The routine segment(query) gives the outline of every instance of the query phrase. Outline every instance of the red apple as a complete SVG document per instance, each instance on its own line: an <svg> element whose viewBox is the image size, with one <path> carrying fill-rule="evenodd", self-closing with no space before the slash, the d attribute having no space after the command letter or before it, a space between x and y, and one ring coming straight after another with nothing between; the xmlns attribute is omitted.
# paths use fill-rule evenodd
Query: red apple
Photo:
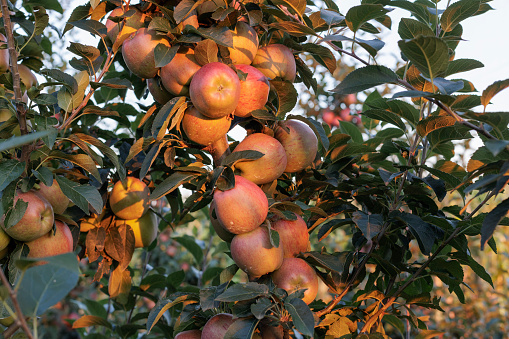
<svg viewBox="0 0 509 339"><path fill-rule="evenodd" d="M168 92L176 96L189 96L189 87L192 78L201 67L196 60L194 54L194 50L182 45L177 53L169 63L161 68L160 73L162 83Z"/></svg>
<svg viewBox="0 0 509 339"><path fill-rule="evenodd" d="M263 321L263 319L259 326L261 334L261 338L264 339L283 339L284 337L284 330L282 326L280 325L276 326L272 326Z"/></svg>
<svg viewBox="0 0 509 339"><path fill-rule="evenodd" d="M307 304L311 303L316 297L318 290L318 278L316 273L313 268L308 265L303 259L297 258L285 258L281 267L272 274L272 279L275 285L285 290L290 294L301 289L307 289L304 293L303 301Z"/></svg>
<svg viewBox="0 0 509 339"><path fill-rule="evenodd" d="M343 101L347 107L348 106L355 104L357 101L356 95L354 94L348 94L343 99Z"/></svg>
<svg viewBox="0 0 509 339"><path fill-rule="evenodd" d="M340 111L340 120L342 121L346 121L348 122L352 120L354 116L350 115L350 111L351 112L349 108L345 108Z"/></svg>
<svg viewBox="0 0 509 339"><path fill-rule="evenodd" d="M254 58L257 53L259 44L258 37L256 32L251 26L244 22L237 22L235 29L232 33L233 37L233 48L228 48L233 65L244 64L248 65L252 63Z"/></svg>
<svg viewBox="0 0 509 339"><path fill-rule="evenodd" d="M299 215L295 214L297 218L296 220L291 220L279 219L272 223L272 227L279 233L281 243L284 250L284 257L286 258L293 257L301 252L305 252L308 251L310 246L308 229L305 221Z"/></svg>
<svg viewBox="0 0 509 339"><path fill-rule="evenodd" d="M268 135L261 133L254 133L249 135L241 142L237 146L233 152L252 150L258 151L264 154L262 157L256 160L244 161L240 161L235 164L235 169L239 170L241 176L253 182L258 185L269 183L278 178L282 175L286 167L287 161L285 150L279 141Z"/></svg>
<svg viewBox="0 0 509 339"><path fill-rule="evenodd" d="M70 200L62 191L55 178L51 186L47 186L42 182L40 183L40 187L39 191L37 191L39 195L43 196L51 205L55 214L63 214L67 208L69 204Z"/></svg>
<svg viewBox="0 0 509 339"><path fill-rule="evenodd" d="M156 76L158 69L155 64L154 49L159 44L163 44L170 48L170 43L166 36L157 35L155 30L149 30L145 28L141 28L132 34L123 42L122 53L124 60L127 66L132 73L141 78L152 78Z"/></svg>
<svg viewBox="0 0 509 339"><path fill-rule="evenodd" d="M133 231L135 238L135 248L141 248L149 246L152 242L156 239L158 230L158 219L154 212L149 211L140 218L132 220L128 220L116 219L116 226L119 226L125 223L131 227Z"/></svg>
<svg viewBox="0 0 509 339"><path fill-rule="evenodd" d="M130 176L126 178L126 186L123 185L122 181L116 182L110 195L109 201L111 209L115 214L119 218L127 220L138 219L142 217L147 211L149 207L149 198L150 190L144 182L137 178Z"/></svg>
<svg viewBox="0 0 509 339"><path fill-rule="evenodd" d="M271 80L277 77L293 82L296 76L296 64L294 56L291 49L281 44L272 44L259 48L257 53L251 65L258 69Z"/></svg>
<svg viewBox="0 0 509 339"><path fill-rule="evenodd" d="M233 112L239 103L240 95L240 83L239 78L236 73L228 66L220 62L212 62L201 67L192 78L189 90L191 100L196 108L205 116L216 119L226 116Z"/></svg>
<svg viewBox="0 0 509 339"><path fill-rule="evenodd" d="M198 330L186 330L188 331L184 331L177 334L174 339L200 339L202 336L202 331Z"/></svg>
<svg viewBox="0 0 509 339"><path fill-rule="evenodd" d="M211 339L223 339L225 334L230 326L234 322L233 315L225 313L221 313L216 315L209 319L203 328L201 336L202 338Z"/></svg>
<svg viewBox="0 0 509 339"><path fill-rule="evenodd" d="M253 278L259 277L277 270L282 264L284 255L283 246L273 247L270 242L268 229L264 226L260 226L250 232L237 235L232 240L230 249L232 258L239 268Z"/></svg>
<svg viewBox="0 0 509 339"><path fill-rule="evenodd" d="M115 22L109 19L109 17L116 17L124 15L124 9L120 7L117 7L110 13L106 21L105 25L107 29L107 35L113 43L116 40L121 28L122 22ZM133 14L125 18L125 25L132 28L135 30L142 28L144 25L145 15L139 10L135 7L131 6L128 11L128 12Z"/></svg>
<svg viewBox="0 0 509 339"><path fill-rule="evenodd" d="M213 212L215 209L215 203L216 202L212 201L209 210L209 215L211 222L212 225L217 234L222 240L227 242L231 242L235 234L231 233L221 224L217 218L217 217L218 216L214 217L215 212Z"/></svg>
<svg viewBox="0 0 509 339"><path fill-rule="evenodd" d="M339 125L340 119L339 117L335 115L335 113L329 110L325 110L322 114L322 118L325 123L332 127L333 126L338 127Z"/></svg>
<svg viewBox="0 0 509 339"><path fill-rule="evenodd" d="M231 189L224 191L216 189L213 196L215 203L216 216L220 223L231 233L238 234L249 232L261 225L268 213L268 199L262 190L254 183L240 176L235 175L235 187Z"/></svg>
<svg viewBox="0 0 509 339"><path fill-rule="evenodd" d="M224 137L229 130L231 125L231 118L227 116L217 119L210 118L204 115L194 107L192 106L186 109L182 122L182 127L188 139L193 142L201 145L206 146L211 144Z"/></svg>
<svg viewBox="0 0 509 339"><path fill-rule="evenodd" d="M311 165L316 156L318 148L318 140L312 129L306 124L297 120L287 120L282 124L289 129L289 133L279 125L275 132L275 137L283 146L286 152L288 161L284 172L292 173L300 171Z"/></svg>
<svg viewBox="0 0 509 339"><path fill-rule="evenodd" d="M56 231L54 234L52 230L42 236L26 243L30 251L28 255L29 258L39 258L53 256L66 253L73 251L73 237L68 225L58 220L55 221Z"/></svg>
<svg viewBox="0 0 509 339"><path fill-rule="evenodd" d="M247 117L251 116L251 112L255 110L263 109L267 102L270 89L270 85L266 76L256 68L248 65L241 64L236 66L237 69L248 74L245 80L240 81L240 93L239 102L235 110L234 114L239 117Z"/></svg>
<svg viewBox="0 0 509 339"><path fill-rule="evenodd" d="M10 57L9 50L6 48L2 48L4 49L0 49L0 73L5 73L9 68ZM6 45L7 41L7 39L4 35L0 33L0 46Z"/></svg>
<svg viewBox="0 0 509 339"><path fill-rule="evenodd" d="M5 216L0 220L0 224L7 234L15 240L24 241L30 241L38 238L47 233L52 229L54 222L54 214L51 205L47 200L36 193L36 191L29 191L24 193L20 191L17 191L15 201L20 199L28 203L25 213L19 222L15 225L5 230L4 220Z"/></svg>
<svg viewBox="0 0 509 339"><path fill-rule="evenodd" d="M159 78L155 77L157 78L153 78L147 79L147 85L148 89L152 96L155 101L162 105L166 104L166 103L174 97L171 93L169 93L161 83Z"/></svg>

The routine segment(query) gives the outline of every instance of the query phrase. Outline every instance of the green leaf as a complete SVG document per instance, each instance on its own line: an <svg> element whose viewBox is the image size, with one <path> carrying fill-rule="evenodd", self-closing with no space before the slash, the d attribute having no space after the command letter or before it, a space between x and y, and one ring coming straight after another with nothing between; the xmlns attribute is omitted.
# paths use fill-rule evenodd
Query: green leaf
<svg viewBox="0 0 509 339"><path fill-rule="evenodd" d="M264 318L268 310L275 306L268 298L260 298L253 304L251 304L251 311L256 318L260 320Z"/></svg>
<svg viewBox="0 0 509 339"><path fill-rule="evenodd" d="M170 193L181 185L190 181L195 178L199 174L188 172L176 172L157 185L153 192L149 195L151 200L157 200L163 196Z"/></svg>
<svg viewBox="0 0 509 339"><path fill-rule="evenodd" d="M49 20L49 16L44 8L40 6L35 6L33 12L35 20L35 25L33 34L35 35L39 35L43 33L44 29L48 26Z"/></svg>
<svg viewBox="0 0 509 339"><path fill-rule="evenodd" d="M354 155L369 153L376 151L376 147L369 146L357 143L349 143L339 147L335 149L331 152L331 161L335 162L343 158Z"/></svg>
<svg viewBox="0 0 509 339"><path fill-rule="evenodd" d="M362 232L366 239L371 239L378 235L382 228L384 223L383 216L379 214L367 214L363 212L357 211L352 214L352 219Z"/></svg>
<svg viewBox="0 0 509 339"><path fill-rule="evenodd" d="M372 108L383 109L391 112L401 117L414 126L419 121L420 115L420 111L410 104L400 100L388 100L381 98L379 99L375 99L365 103L366 105Z"/></svg>
<svg viewBox="0 0 509 339"><path fill-rule="evenodd" d="M191 34L196 34L206 39L209 39L215 42L219 45L232 48L233 46L233 38L232 31L228 27L224 27L214 26L207 28L200 27L197 29L189 25L187 25L184 29L183 33L186 34L193 33Z"/></svg>
<svg viewBox="0 0 509 339"><path fill-rule="evenodd" d="M435 34L431 28L427 25L423 23L413 19L407 18L402 18L399 25L398 30L399 36L400 34L401 39L410 39L418 37L419 35L426 36L435 36Z"/></svg>
<svg viewBox="0 0 509 339"><path fill-rule="evenodd" d="M441 39L430 36L418 36L417 38L399 41L398 44L402 52L417 68L425 77L433 79L444 74L448 67L449 60L448 45Z"/></svg>
<svg viewBox="0 0 509 339"><path fill-rule="evenodd" d="M80 274L78 266L78 262L74 253L66 253L55 257L32 259L34 261L44 261L48 263L28 268L22 276L21 274L17 283L20 291L29 291L29 293L18 293L17 298L23 313L28 316L38 316L62 299L76 286Z"/></svg>
<svg viewBox="0 0 509 339"><path fill-rule="evenodd" d="M184 0L179 2L179 3L175 8L173 15L174 20L177 24L183 21L190 13L192 11L201 3L204 1L200 1L196 2L195 0Z"/></svg>
<svg viewBox="0 0 509 339"><path fill-rule="evenodd" d="M351 7L348 11L346 15L346 23L349 28L355 33L362 25L370 20L378 18L385 15L389 11L385 9L384 10L383 5L377 4L365 4L357 6Z"/></svg>
<svg viewBox="0 0 509 339"><path fill-rule="evenodd" d="M19 178L20 175L24 172L25 168L25 164L13 159L4 159L0 164L0 192L2 192L10 183Z"/></svg>
<svg viewBox="0 0 509 339"><path fill-rule="evenodd" d="M288 33L289 35L297 37L301 37L310 35L314 36L318 36L315 31L307 26L301 24L296 22L286 21L284 22L278 22L269 24L269 27L271 27Z"/></svg>
<svg viewBox="0 0 509 339"><path fill-rule="evenodd" d="M46 105L48 106L53 105L57 103L57 99L54 95L43 93L41 94L40 94L33 99L34 102L39 105Z"/></svg>
<svg viewBox="0 0 509 339"><path fill-rule="evenodd" d="M506 216L509 210L509 199L505 199L492 210L487 214L483 221L481 231L481 250L484 250L485 245L492 237L495 230L502 218Z"/></svg>
<svg viewBox="0 0 509 339"><path fill-rule="evenodd" d="M158 301L155 307L152 308L149 314L147 321L146 328L149 333L166 311L178 304L182 303L186 301L197 301L199 300L196 295L188 294L190 295L182 295L177 297L173 300L167 299L163 299Z"/></svg>
<svg viewBox="0 0 509 339"><path fill-rule="evenodd" d="M451 258L456 259L462 264L464 265L468 265L478 276L487 282L493 287L494 287L492 279L490 275L486 272L485 268L481 265L472 257L469 254L460 252L454 252L452 253L451 254Z"/></svg>
<svg viewBox="0 0 509 339"><path fill-rule="evenodd" d="M90 4L85 4L87 5L78 6L74 9L64 29L63 34L64 34L71 29L72 29L72 25L71 22L81 20L86 18L90 16L90 12L91 6Z"/></svg>
<svg viewBox="0 0 509 339"><path fill-rule="evenodd" d="M156 116L152 125L151 132L153 137L158 140L162 139L166 133L171 120L176 114L178 110L181 106L185 104L185 97L175 97L166 103L159 111ZM174 125L173 121L171 125Z"/></svg>
<svg viewBox="0 0 509 339"><path fill-rule="evenodd" d="M308 305L300 299L296 298L284 303L286 310L290 313L292 321L296 329L304 335L309 337L313 336L315 323L313 314L310 309Z"/></svg>
<svg viewBox="0 0 509 339"><path fill-rule="evenodd" d="M278 109L276 115L278 117L284 117L285 114L289 112L294 108L297 103L298 98L298 94L293 84L287 81L270 80L271 88L275 89L278 99Z"/></svg>
<svg viewBox="0 0 509 339"><path fill-rule="evenodd" d="M53 132L49 130L47 131L41 131L17 137L15 136L0 142L0 152L20 147L24 145L29 144L39 139L49 136Z"/></svg>
<svg viewBox="0 0 509 339"><path fill-rule="evenodd" d="M89 213L89 203L96 212L100 214L103 209L103 201L101 195L95 187L88 185L80 185L80 184L63 177L57 175L56 179L63 193L75 204L84 212L88 215Z"/></svg>
<svg viewBox="0 0 509 339"><path fill-rule="evenodd" d="M508 87L509 87L509 79L505 79L507 80L497 81L486 88L483 92L481 98L481 104L486 108L492 98L498 93Z"/></svg>
<svg viewBox="0 0 509 339"><path fill-rule="evenodd" d="M410 12L411 13L421 22L428 24L431 20L430 21L431 14L426 6L422 4L410 2L405 0L406 1L400 0L402 1L391 1L390 5L396 7L404 9Z"/></svg>
<svg viewBox="0 0 509 339"><path fill-rule="evenodd" d="M331 92L337 93L343 95L356 93L370 88L376 86L388 83L396 83L398 80L398 76L391 70L385 66L369 65L355 70L348 74L342 82L335 88Z"/></svg>
<svg viewBox="0 0 509 339"><path fill-rule="evenodd" d="M339 257L326 253L322 253L315 251L310 251L312 252L307 252L303 254L304 259L313 266L318 266L333 271L340 273L344 271L344 265L345 261L344 258Z"/></svg>
<svg viewBox="0 0 509 339"><path fill-rule="evenodd" d="M201 264L201 263L203 259L203 251L201 247L196 243L195 238L188 235L184 235L180 237L172 237L172 239L179 243L191 253L195 259L197 264Z"/></svg>
<svg viewBox="0 0 509 339"><path fill-rule="evenodd" d="M362 114L372 119L379 120L392 124L404 131L406 127L404 123L399 116L391 112L385 110L377 109L372 109L370 110L364 111Z"/></svg>
<svg viewBox="0 0 509 339"><path fill-rule="evenodd" d="M431 132L435 130L449 126L453 126L457 120L450 116L432 116L427 118L420 121L417 125L417 131L421 137L425 137L427 135Z"/></svg>
<svg viewBox="0 0 509 339"><path fill-rule="evenodd" d="M340 131L345 134L349 135L354 142L361 144L363 140L362 134L359 129L358 126L350 122L345 121L341 121L340 124Z"/></svg>
<svg viewBox="0 0 509 339"><path fill-rule="evenodd" d="M225 158L223 160L221 164L221 166L231 166L238 162L239 161L251 160L255 160L259 159L265 155L264 153L258 151L252 150L245 150L243 151L237 151L230 154Z"/></svg>
<svg viewBox="0 0 509 339"><path fill-rule="evenodd" d="M260 284L253 282L248 282L246 283L242 283L236 284L230 287L224 292L216 298L217 301L230 302L235 302L239 301L250 300L262 296L269 296L269 290L268 286L264 284Z"/></svg>
<svg viewBox="0 0 509 339"><path fill-rule="evenodd" d="M445 73L444 77L446 77L450 75L468 71L475 69L484 67L484 64L479 61L472 59L456 59L451 61L450 61L447 69Z"/></svg>
<svg viewBox="0 0 509 339"><path fill-rule="evenodd" d="M259 319L247 318L239 319L234 321L228 328L228 329L224 335L224 339L242 339L251 338L259 322Z"/></svg>
<svg viewBox="0 0 509 339"><path fill-rule="evenodd" d="M71 94L76 94L78 90L78 84L75 78L72 76L61 71L57 69L45 69L40 71L41 74L52 78L67 85L71 91ZM60 106L64 108L67 106Z"/></svg>
<svg viewBox="0 0 509 339"><path fill-rule="evenodd" d="M48 186L51 186L53 183L53 172L47 167L41 167L36 171L37 170L32 170L32 172L36 178L40 180L43 183Z"/></svg>
<svg viewBox="0 0 509 339"><path fill-rule="evenodd" d="M63 15L63 10L61 5L59 1L57 0L26 0L22 2L24 6L41 6L48 10L54 10L59 13Z"/></svg>
<svg viewBox="0 0 509 339"><path fill-rule="evenodd" d="M161 43L155 47L154 52L155 64L157 68L162 67L166 65L171 62L171 61L177 53L178 49L179 49L179 45L175 45L170 48L165 45Z"/></svg>
<svg viewBox="0 0 509 339"><path fill-rule="evenodd" d="M481 4L481 0L461 0L452 4L445 10L440 19L440 23L443 31L448 32L452 31L460 22L476 14Z"/></svg>
<svg viewBox="0 0 509 339"><path fill-rule="evenodd" d="M90 173L100 182L102 182L96 163L92 159L89 155L83 154L67 154L60 151L53 151L49 154L52 158L61 159L69 161L78 166L81 167Z"/></svg>
<svg viewBox="0 0 509 339"><path fill-rule="evenodd" d="M83 299L83 303L84 303L89 314L92 315L101 317L105 319L107 318L108 314L103 304L97 301L89 299Z"/></svg>
<svg viewBox="0 0 509 339"><path fill-rule="evenodd" d="M495 156L496 156L501 152L506 149L509 145L509 141L505 140L486 140L484 143L487 149Z"/></svg>
<svg viewBox="0 0 509 339"><path fill-rule="evenodd" d="M73 25L73 26L84 30L90 33L95 36L98 35L102 37L106 37L107 30L106 26L98 21L92 20L79 20L77 21L69 22L69 24Z"/></svg>
<svg viewBox="0 0 509 339"><path fill-rule="evenodd" d="M102 317L91 315L85 315L75 321L72 326L73 329L82 328L93 326L102 326L106 327L110 329L112 328L112 326L109 321Z"/></svg>

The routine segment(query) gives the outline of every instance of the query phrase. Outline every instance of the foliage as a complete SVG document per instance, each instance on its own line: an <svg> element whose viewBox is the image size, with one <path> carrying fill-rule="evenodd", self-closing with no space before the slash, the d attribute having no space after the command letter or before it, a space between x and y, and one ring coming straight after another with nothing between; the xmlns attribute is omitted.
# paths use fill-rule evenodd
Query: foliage
<svg viewBox="0 0 509 339"><path fill-rule="evenodd" d="M49 18L63 9L57 1L23 1L22 8L2 1L4 31L11 56L45 80L31 87L20 76L15 63L0 78L0 103L12 116L0 124L0 181L4 229L16 224L27 207L13 202L16 190L27 191L55 178L72 206L56 218L70 225L83 273L78 284L80 289L93 288L98 298L80 301L84 314L72 324L83 338L137 337L140 332L155 338L171 337L186 329L200 329L212 315L225 311L240 319L225 335L229 338L252 338L264 327L282 328L285 337L344 338L377 338L404 335L406 323L423 336L435 333L416 313L442 309L442 303L433 288L437 283L446 285L459 301L465 303L465 267L469 267L479 278L494 286L488 271L472 257L471 247L498 251L493 235L499 225L508 225L509 200L495 199L506 187L509 153L508 112L489 112L489 101L508 86L508 80L497 81L476 96L474 85L457 74L484 66L477 60L455 57L455 49L464 38L462 25L472 17L491 10L488 0L460 0L446 5L435 0L367 1L348 9L329 1L250 0L214 3L211 11L199 14L199 27L181 24L204 0L143 2L137 5L115 1L91 1L74 9L63 32L91 33L99 41L96 47L73 41L66 49L75 56L68 62L75 70L45 69L44 58L57 53L51 46ZM272 183L261 186L269 199L269 217L292 218L291 211L305 218L312 241L312 250L298 255L312 266L332 297L305 305L302 290L290 294L274 285L269 275L250 281L231 260L228 245L215 239L207 209L215 191L233 188L236 161L257 160L262 154L250 152L220 158L213 146L202 147L187 140L180 126L190 99L180 95L163 104L146 102L147 82L129 72L120 47L134 29L128 24L136 9L145 13L145 26L168 38L171 45L157 44L153 61L159 68L171 62L179 45L193 46L203 63L218 60L234 68L227 47L234 46L231 30L241 18L255 28L261 45L280 43L292 49L297 67L297 80L271 79L271 91L265 109L231 123L250 131L271 133L286 119L302 120L314 131L320 147L312 165L296 173L285 173ZM37 337L38 316L47 311L75 286L78 274L73 255L51 258L46 265L31 265L24 242L11 241L2 264L4 282L1 315L18 320L5 331L19 330ZM130 225L118 222L108 203L112 184L129 176L139 177L150 187L151 211L159 216L159 239L142 251L134 249L134 232ZM346 109L346 95L364 92L366 99L355 107L355 119L348 113L335 129L318 119L318 110L306 115L294 115L298 101L306 109L299 91ZM379 32L395 27L400 37L401 68L392 69L376 62L384 45ZM464 167L452 161L459 143L472 141L477 134L483 142ZM121 28L114 41L108 36L104 16L116 6L125 6L125 13L113 18ZM393 24L389 13L393 6L405 10L409 17ZM338 58L356 60L361 66L343 70ZM330 76L342 78L328 94L323 89ZM337 234L348 235L343 247L337 246ZM487 211L480 210L491 198L498 203ZM273 247L280 241L275 231L271 230ZM24 320L24 316L33 316L31 331ZM467 239L480 236L480 243L470 244ZM133 92L137 102L124 99ZM232 132L230 150L237 145ZM12 33L9 20L16 26Z"/></svg>

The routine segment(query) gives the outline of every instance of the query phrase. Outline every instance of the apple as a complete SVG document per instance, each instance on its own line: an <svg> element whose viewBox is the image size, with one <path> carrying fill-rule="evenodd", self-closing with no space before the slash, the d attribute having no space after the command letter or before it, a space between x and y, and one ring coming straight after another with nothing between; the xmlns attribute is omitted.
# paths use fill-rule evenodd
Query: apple
<svg viewBox="0 0 509 339"><path fill-rule="evenodd" d="M269 233L268 229L264 226L260 226L249 232L237 235L232 240L230 248L233 261L238 265L240 269L247 273L253 279L272 272L276 270L282 265L284 257L283 246L273 247L270 242Z"/></svg>
<svg viewBox="0 0 509 339"><path fill-rule="evenodd" d="M152 96L155 101L162 105L166 104L169 100L173 98L174 96L165 89L161 84L160 78L154 77L156 78L153 78L147 79L147 87Z"/></svg>
<svg viewBox="0 0 509 339"><path fill-rule="evenodd" d="M230 232L221 224L217 218L217 217L218 216L214 217L215 212L213 212L215 209L215 203L216 202L212 201L209 210L209 215L211 222L212 225L217 234L222 240L227 242L231 242L235 234L234 234Z"/></svg>
<svg viewBox="0 0 509 339"><path fill-rule="evenodd" d="M30 241L38 238L47 233L52 229L54 222L54 214L50 203L45 199L32 190L33 191L24 192L18 191L16 192L15 201L20 199L28 203L25 213L19 222L13 226L5 230L4 220L5 216L4 215L0 221L0 225L11 238L20 241Z"/></svg>
<svg viewBox="0 0 509 339"><path fill-rule="evenodd" d="M11 238L5 232L1 227L0 230L0 252L7 248L10 242Z"/></svg>
<svg viewBox="0 0 509 339"><path fill-rule="evenodd" d="M189 330L178 333L175 337L175 339L200 339L202 336L202 331L198 330L194 329L196 330Z"/></svg>
<svg viewBox="0 0 509 339"><path fill-rule="evenodd" d="M339 125L340 119L339 117L335 115L335 113L330 110L325 110L322 114L322 118L325 123L326 123L331 127L333 126L338 127Z"/></svg>
<svg viewBox="0 0 509 339"><path fill-rule="evenodd" d="M268 200L264 192L254 183L240 176L235 175L235 187L231 189L224 191L216 189L213 195L215 206L216 215L218 220L224 227L228 231L235 234L239 234L249 232L260 226L267 216L268 210Z"/></svg>
<svg viewBox="0 0 509 339"><path fill-rule="evenodd" d="M348 122L352 120L354 116L350 115L351 110L349 108L345 108L340 111L340 120L342 121L346 121Z"/></svg>
<svg viewBox="0 0 509 339"><path fill-rule="evenodd" d="M38 83L36 76L33 73L28 67L22 64L18 64L18 70L21 80L25 85L27 90L33 86L36 86Z"/></svg>
<svg viewBox="0 0 509 339"><path fill-rule="evenodd" d="M287 258L293 257L302 252L308 251L310 246L308 229L305 221L299 215L295 214L297 218L296 220L291 220L279 219L273 222L271 227L279 233L280 239L284 252L284 257Z"/></svg>
<svg viewBox="0 0 509 339"><path fill-rule="evenodd" d="M262 71L261 72L270 79L273 79L277 77L293 82L296 76L296 64L294 56L291 49L281 44L272 44L259 48L257 53L251 65Z"/></svg>
<svg viewBox="0 0 509 339"><path fill-rule="evenodd" d="M212 119L204 115L195 108L191 106L192 107L187 108L182 119L182 127L188 139L193 142L205 146L209 145L224 137L229 130L231 125L231 118L227 116L217 119Z"/></svg>
<svg viewBox="0 0 509 339"><path fill-rule="evenodd" d="M343 101L347 107L348 106L355 104L357 101L356 95L354 94L348 94L343 99Z"/></svg>
<svg viewBox="0 0 509 339"><path fill-rule="evenodd" d="M261 334L261 338L264 339L283 339L284 337L284 330L282 326L282 325L275 326L269 325L267 321L262 320L259 326Z"/></svg>
<svg viewBox="0 0 509 339"><path fill-rule="evenodd" d="M256 32L251 26L244 22L237 22L235 29L232 33L233 37L233 48L228 48L233 65L243 64L248 65L252 63L254 58L257 53L259 44L258 37Z"/></svg>
<svg viewBox="0 0 509 339"><path fill-rule="evenodd" d="M170 48L170 43L166 36L157 35L155 30L149 30L145 28L139 28L136 32L131 34L124 42L122 48L122 54L125 62L128 68L132 73L141 78L152 78L156 76L158 69L155 64L154 49L159 44L163 44Z"/></svg>
<svg viewBox="0 0 509 339"><path fill-rule="evenodd" d="M2 48L4 49L0 49L0 73L5 73L9 68L10 57L9 50L6 48ZM2 46L6 45L7 41L7 39L4 35L0 33L0 46Z"/></svg>
<svg viewBox="0 0 509 339"><path fill-rule="evenodd" d="M252 150L258 151L264 154L262 157L256 160L240 161L235 164L235 169L240 171L240 175L258 185L269 183L275 180L281 176L286 168L287 158L285 150L279 141L268 135L261 133L254 133L249 135L241 142L237 146L233 152Z"/></svg>
<svg viewBox="0 0 509 339"><path fill-rule="evenodd" d="M247 117L251 116L251 112L255 110L263 109L268 99L270 88L269 81L265 75L253 66L240 64L235 66L237 69L247 74L246 80L240 80L240 93L239 102L235 110L234 114L239 117Z"/></svg>
<svg viewBox="0 0 509 339"><path fill-rule="evenodd" d="M26 244L30 250L28 257L31 258L42 258L67 253L73 251L73 237L68 225L58 220L55 221L56 231L54 234L52 230L38 238L28 242Z"/></svg>
<svg viewBox="0 0 509 339"><path fill-rule="evenodd" d="M125 25L134 29L135 30L142 28L144 25L145 15L139 10L135 7L131 6L127 12L132 12L133 14L125 18ZM115 22L107 18L105 25L107 29L107 34L111 41L115 42L116 39L120 32L122 22ZM116 17L121 16L125 13L123 8L117 6L109 15L109 17Z"/></svg>
<svg viewBox="0 0 509 339"><path fill-rule="evenodd" d="M110 196L109 201L111 209L118 218L129 220L141 218L147 211L149 207L149 198L150 190L144 182L137 178L130 176L126 178L126 186L123 185L122 181L117 181L112 190Z"/></svg>
<svg viewBox="0 0 509 339"><path fill-rule="evenodd" d="M240 97L240 83L238 75L228 66L220 62L212 62L201 67L192 78L189 90L191 100L196 108L205 116L216 119L226 116L232 113L238 105Z"/></svg>
<svg viewBox="0 0 509 339"><path fill-rule="evenodd" d="M163 85L170 94L177 96L189 96L189 86L194 75L201 67L196 60L194 54L194 50L186 46L181 46L176 54L171 61L160 69L160 76Z"/></svg>
<svg viewBox="0 0 509 339"><path fill-rule="evenodd" d="M0 260L4 258L8 255L9 251L8 247L7 247L2 250L0 250Z"/></svg>
<svg viewBox="0 0 509 339"><path fill-rule="evenodd" d="M201 338L212 339L223 339L225 334L230 326L234 321L232 314L220 313L210 318L204 326L202 330Z"/></svg>
<svg viewBox="0 0 509 339"><path fill-rule="evenodd" d="M318 140L312 129L306 124L300 121L291 119L283 122L283 126L289 129L288 133L283 127L278 126L275 131L275 137L283 146L286 152L288 161L284 172L292 173L300 171L311 165L316 156L318 148Z"/></svg>
<svg viewBox="0 0 509 339"><path fill-rule="evenodd" d="M290 294L301 289L306 289L302 300L307 304L311 303L316 297L318 290L318 278L316 273L313 268L306 263L303 259L297 258L285 258L280 268L272 273L272 279L275 285L285 290Z"/></svg>
<svg viewBox="0 0 509 339"><path fill-rule="evenodd" d="M131 227L134 233L135 239L135 248L141 248L149 246L152 242L156 239L158 230L158 219L155 213L149 211L140 218L133 220L126 220L116 219L116 226L119 226L125 223Z"/></svg>
<svg viewBox="0 0 509 339"><path fill-rule="evenodd" d="M70 200L62 191L56 179L54 179L52 185L48 186L41 182L39 191L37 191L39 195L43 196L51 205L55 214L63 214L67 208L69 204Z"/></svg>

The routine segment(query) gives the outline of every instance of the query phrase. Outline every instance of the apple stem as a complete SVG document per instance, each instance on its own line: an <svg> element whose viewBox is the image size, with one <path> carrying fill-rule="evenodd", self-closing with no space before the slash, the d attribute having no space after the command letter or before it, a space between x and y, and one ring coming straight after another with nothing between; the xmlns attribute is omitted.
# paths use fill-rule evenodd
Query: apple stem
<svg viewBox="0 0 509 339"><path fill-rule="evenodd" d="M225 136L221 138L207 147L208 152L209 151L213 158L214 165L215 167L219 166L224 159L231 153L227 139L227 135L225 133Z"/></svg>
<svg viewBox="0 0 509 339"><path fill-rule="evenodd" d="M29 339L34 339L33 335L28 327L25 317L22 312L19 304L16 297L16 291L12 287L9 282L2 269L0 269L0 279L3 285L7 288L9 295L11 299L17 315L15 322L15 324L23 329L23 331ZM2 0L2 4L5 0Z"/></svg>

